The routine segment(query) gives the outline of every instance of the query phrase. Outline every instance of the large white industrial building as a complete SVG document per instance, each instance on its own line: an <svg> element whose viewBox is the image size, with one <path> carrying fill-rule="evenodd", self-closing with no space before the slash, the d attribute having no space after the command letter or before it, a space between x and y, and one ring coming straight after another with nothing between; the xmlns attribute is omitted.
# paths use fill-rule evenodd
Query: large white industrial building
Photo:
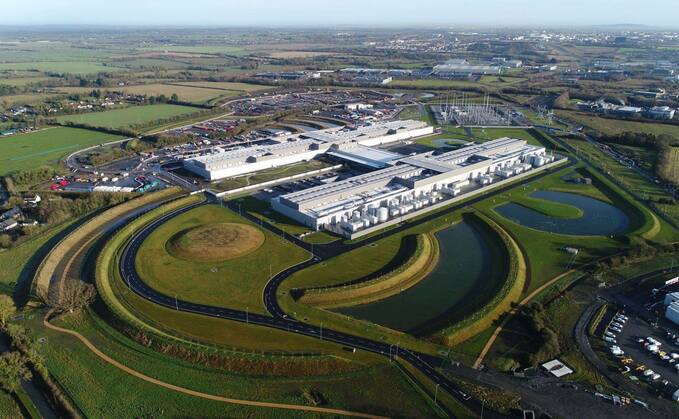
<svg viewBox="0 0 679 419"><path fill-rule="evenodd" d="M216 180L309 160L330 151L340 152L394 142L432 134L434 128L421 121L392 121L364 126L351 130L341 128L333 128L274 138L277 143L270 145L253 146L227 151L217 148L212 153L186 159L182 162L185 168L208 180Z"/></svg>
<svg viewBox="0 0 679 419"><path fill-rule="evenodd" d="M324 228L341 234L350 235L362 230L396 219L402 219L415 212L440 202L484 187L498 180L506 179L552 162L555 157L546 154L545 148L529 145L523 140L503 138L489 142L465 147L460 149L436 155L430 152L405 157L397 155L389 161L381 154L372 159L367 154L359 153L363 160L373 160L387 167L369 173L353 177L346 180L287 194L271 200L275 210L303 224L316 229Z"/></svg>

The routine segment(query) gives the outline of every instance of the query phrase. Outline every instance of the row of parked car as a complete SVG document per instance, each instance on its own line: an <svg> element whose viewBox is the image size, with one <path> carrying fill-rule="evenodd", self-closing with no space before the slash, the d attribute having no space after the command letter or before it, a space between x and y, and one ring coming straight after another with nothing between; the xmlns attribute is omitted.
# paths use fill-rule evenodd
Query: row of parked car
<svg viewBox="0 0 679 419"><path fill-rule="evenodd" d="M669 352L661 350L662 343L656 339L652 337L644 338L639 338L638 343L642 344L647 351L653 354L658 356L661 360L669 363L670 364L674 365L675 370L679 373L679 353L673 352Z"/></svg>
<svg viewBox="0 0 679 419"><path fill-rule="evenodd" d="M607 329L604 334L604 339L609 345L609 349L613 355L617 357L621 357L625 354L623 350L617 345L617 334L621 333L628 318L628 317L620 313L616 313L616 314L608 325Z"/></svg>

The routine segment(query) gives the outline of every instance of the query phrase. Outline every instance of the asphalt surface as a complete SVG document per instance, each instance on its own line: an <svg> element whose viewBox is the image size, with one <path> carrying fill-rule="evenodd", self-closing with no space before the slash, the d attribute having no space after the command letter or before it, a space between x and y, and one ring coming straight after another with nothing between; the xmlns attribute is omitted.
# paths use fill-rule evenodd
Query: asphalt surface
<svg viewBox="0 0 679 419"><path fill-rule="evenodd" d="M269 294L265 293L265 305L275 315L269 316L184 301L158 292L144 283L137 271L135 265L136 254L145 239L157 228L169 220L205 203L198 203L168 213L155 220L138 231L132 238L124 249L120 262L120 269L122 277L131 289L139 295L155 303L175 310L238 321L277 329L325 340L387 356L396 356L408 362L429 378L461 403L474 412L481 412L481 403L465 393L457 386L435 370L444 363L442 359L425 354L395 347L389 344L312 325L289 318L280 308L275 298L275 288L267 287ZM281 281L292 273L307 266L306 262L279 273L275 278L280 278ZM503 417L485 408L484 417Z"/></svg>
<svg viewBox="0 0 679 419"><path fill-rule="evenodd" d="M660 269L630 279L618 285L599 291L599 297L587 307L578 320L574 332L576 343L580 351L590 364L594 366L599 372L618 388L625 390L648 402L653 410L646 411L648 415L663 417L676 417L675 403L662 400L652 400L625 376L615 371L609 370L608 366L597 354L592 348L587 335L588 326L597 310L607 301L617 305L625 307L625 313L630 319L623 329L623 333L619 335L619 344L624 346L623 350L629 352L630 346L637 345L636 341L637 335L642 336L651 329L633 325L637 322L641 322L640 318L646 313L643 305L638 299L634 299L622 291L627 283L633 282L637 284L667 272L667 269ZM646 353L641 356L643 351L639 350L639 353L632 353L634 360L644 360ZM661 334L653 333L647 334L642 337L651 336L662 338ZM648 366L655 369L653 364Z"/></svg>
<svg viewBox="0 0 679 419"><path fill-rule="evenodd" d="M307 261L284 270L273 276L264 288L263 301L270 316L185 301L173 296L163 294L148 286L138 274L135 264L136 254L146 238L156 229L169 220L206 203L205 201L169 212L151 222L135 233L124 249L120 261L121 276L131 290L147 300L171 309L268 327L329 341L350 347L368 351L391 358L396 357L409 363L433 382L440 390L445 391L474 413L488 418L505 417L483 406L481 402L467 394L463 390L435 369L442 366L445 360L431 355L396 347L387 343L309 324L290 317L280 306L276 297L277 291L281 283L292 274L326 259L369 244L419 224L427 222L515 188L519 185L531 182L573 165L572 159L566 165L545 171L534 176L469 199L463 202L432 213L411 222L406 222L356 243L333 243L325 245L311 245L269 223L263 221L246 212L241 212L236 203L229 203L228 207L261 226L309 251L311 257Z"/></svg>

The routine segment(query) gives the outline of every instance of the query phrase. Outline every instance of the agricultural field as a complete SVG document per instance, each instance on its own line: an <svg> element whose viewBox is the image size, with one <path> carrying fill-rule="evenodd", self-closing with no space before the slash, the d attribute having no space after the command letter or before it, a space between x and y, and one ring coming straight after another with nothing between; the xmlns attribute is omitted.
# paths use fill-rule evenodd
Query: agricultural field
<svg viewBox="0 0 679 419"><path fill-rule="evenodd" d="M169 97L176 93L181 102L205 103L224 96L229 96L228 92L225 92L209 88L195 87L189 87L188 85L166 84L148 84L150 85L126 86L120 89L124 92L130 94L137 94L151 96L155 96L164 95Z"/></svg>
<svg viewBox="0 0 679 419"><path fill-rule="evenodd" d="M139 273L150 286L168 295L177 295L184 300L243 310L248 309L252 312L266 313L262 300L262 290L271 275L291 265L306 260L309 256L308 252L267 231L261 230L245 219L225 208L214 205L207 205L190 211L177 217L154 231L141 248L136 262ZM244 230L261 231L264 236L264 241L235 259L225 259L208 262L192 261L172 256L170 249L172 241L182 240L175 235L197 227L202 227L209 237L210 228L223 223L232 223L242 225ZM233 245L238 246L256 239L248 236L238 239ZM215 234L205 243L230 237L235 235Z"/></svg>
<svg viewBox="0 0 679 419"><path fill-rule="evenodd" d="M520 83L526 80L522 78L502 76L503 77L491 76L483 76L478 82L474 81L460 80L397 80L391 83L390 86L397 87L402 87L426 89L435 89L475 87L483 86L492 87L505 87Z"/></svg>
<svg viewBox="0 0 679 419"><path fill-rule="evenodd" d="M4 85L15 86L24 86L28 84L35 83L39 83L48 81L52 78L48 77L18 77L6 78L5 79L3 75L0 79L0 84Z"/></svg>
<svg viewBox="0 0 679 419"><path fill-rule="evenodd" d="M667 124L646 122L638 122L622 120L604 118L588 114L570 111L563 111L559 110L555 112L557 116L562 117L600 132L606 135L618 135L627 132L635 132L659 135L665 134L679 139L679 126Z"/></svg>
<svg viewBox="0 0 679 419"><path fill-rule="evenodd" d="M58 118L58 122L70 122L100 127L115 128L125 128L152 123L153 121L188 115L201 111L200 109L192 107L166 104L158 104L154 105L137 106L114 110L84 114L63 116Z"/></svg>
<svg viewBox="0 0 679 419"><path fill-rule="evenodd" d="M117 67L105 65L97 62L81 61L38 61L36 62L26 62L0 63L0 71L5 70L33 70L43 72L65 73L86 75L91 74L111 72L121 72L123 69Z"/></svg>
<svg viewBox="0 0 679 419"><path fill-rule="evenodd" d="M250 92L254 92L271 89L274 87L272 86L235 82L220 82L198 81L190 81L188 82L181 82L173 83L173 85L180 86L193 86L202 88L226 90L249 93Z"/></svg>
<svg viewBox="0 0 679 419"><path fill-rule="evenodd" d="M672 146L662 151L660 158L662 160L661 173L660 173L663 178L668 180L674 184L679 186L679 146Z"/></svg>
<svg viewBox="0 0 679 419"><path fill-rule="evenodd" d="M71 153L80 149L99 144L123 139L123 137L89 130L63 127L49 128L29 133L0 138L0 175L6 175L19 170L28 170L42 166L57 166L61 160Z"/></svg>

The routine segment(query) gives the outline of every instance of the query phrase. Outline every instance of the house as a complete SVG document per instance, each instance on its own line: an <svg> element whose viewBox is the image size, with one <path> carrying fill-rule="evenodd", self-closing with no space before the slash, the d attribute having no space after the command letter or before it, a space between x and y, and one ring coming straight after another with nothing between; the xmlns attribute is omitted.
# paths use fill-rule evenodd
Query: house
<svg viewBox="0 0 679 419"><path fill-rule="evenodd" d="M1 221L0 224L0 231L4 231L3 232L11 230L15 228L19 225L17 221L13 219L6 219L8 220Z"/></svg>

